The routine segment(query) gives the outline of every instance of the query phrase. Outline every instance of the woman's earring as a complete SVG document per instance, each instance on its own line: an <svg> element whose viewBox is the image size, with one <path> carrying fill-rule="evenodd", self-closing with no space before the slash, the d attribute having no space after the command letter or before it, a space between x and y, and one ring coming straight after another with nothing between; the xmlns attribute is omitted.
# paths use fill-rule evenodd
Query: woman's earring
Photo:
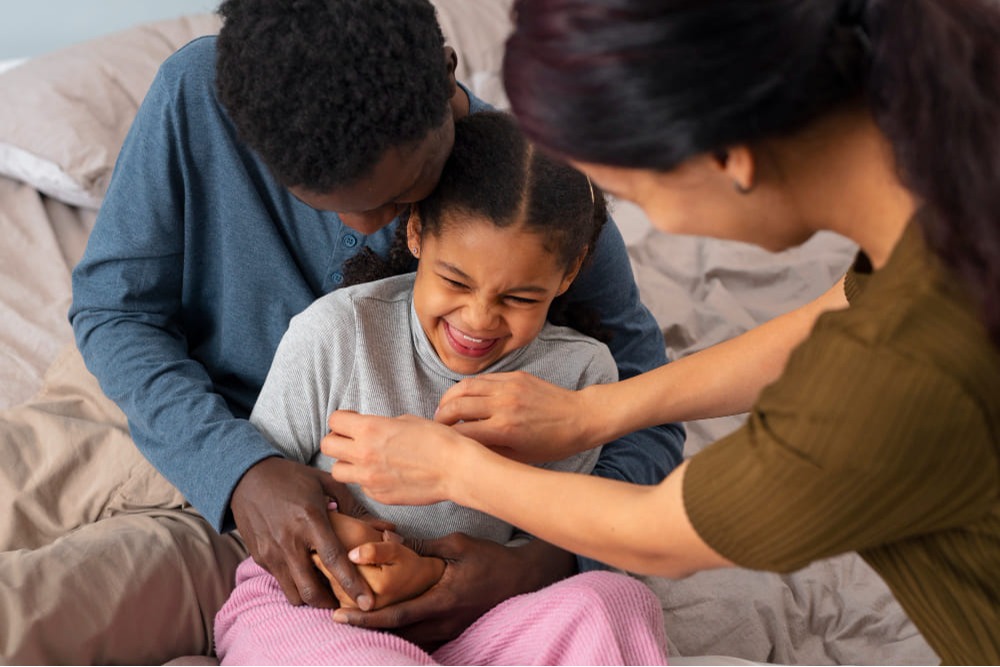
<svg viewBox="0 0 1000 667"><path fill-rule="evenodd" d="M745 186L738 181L734 181L734 186L737 192L741 194L747 194L751 192L754 188L754 184L752 183L746 186Z"/></svg>
<svg viewBox="0 0 1000 667"><path fill-rule="evenodd" d="M418 246L412 244L409 248L411 253L414 257L419 258L419 250Z"/></svg>

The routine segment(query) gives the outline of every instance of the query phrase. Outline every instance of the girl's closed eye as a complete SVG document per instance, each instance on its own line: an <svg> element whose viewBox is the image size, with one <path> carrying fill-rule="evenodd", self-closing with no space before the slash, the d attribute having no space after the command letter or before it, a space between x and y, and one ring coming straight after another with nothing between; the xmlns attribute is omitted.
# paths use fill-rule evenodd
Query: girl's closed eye
<svg viewBox="0 0 1000 667"><path fill-rule="evenodd" d="M456 289L465 290L469 289L467 285L459 281L449 278L445 276L440 277L451 287Z"/></svg>
<svg viewBox="0 0 1000 667"><path fill-rule="evenodd" d="M521 296L513 295L507 295L503 298L510 302L520 305L535 305L541 302L539 300Z"/></svg>
<svg viewBox="0 0 1000 667"><path fill-rule="evenodd" d="M553 324L571 324L572 308L561 305L557 312L549 313L553 300L569 288L608 216L603 198L583 174L564 162L533 149L509 114L482 112L456 121L456 141L436 190L412 207L405 225L399 226L392 256L405 257L399 268L412 271L412 256L418 259L413 288L413 313L439 360L451 371L465 375L480 374L515 351L526 347L545 330L550 314Z"/></svg>

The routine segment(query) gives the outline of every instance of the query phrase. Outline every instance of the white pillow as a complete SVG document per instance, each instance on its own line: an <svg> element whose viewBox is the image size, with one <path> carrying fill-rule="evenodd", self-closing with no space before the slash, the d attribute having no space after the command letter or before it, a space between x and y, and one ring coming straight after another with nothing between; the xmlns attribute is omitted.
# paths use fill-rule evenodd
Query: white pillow
<svg viewBox="0 0 1000 667"><path fill-rule="evenodd" d="M21 64L27 60L24 58L17 58L11 59L0 60L0 73L13 68Z"/></svg>

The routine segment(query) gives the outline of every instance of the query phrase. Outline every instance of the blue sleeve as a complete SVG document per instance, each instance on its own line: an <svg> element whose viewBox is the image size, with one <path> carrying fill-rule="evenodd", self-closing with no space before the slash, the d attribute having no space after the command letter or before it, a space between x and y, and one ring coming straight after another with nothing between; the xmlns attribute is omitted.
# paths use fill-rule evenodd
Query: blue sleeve
<svg viewBox="0 0 1000 667"><path fill-rule="evenodd" d="M622 236L616 225L609 219L602 232L591 260L572 285L566 296L573 302L585 304L599 312L603 327L612 333L608 345L618 366L619 377L623 380L658 367L667 362L664 340L659 325L641 301ZM593 473L597 476L640 484L657 484L681 462L685 435L681 424L665 424L630 434L604 446ZM578 556L580 571L607 567L595 561Z"/></svg>
<svg viewBox="0 0 1000 667"><path fill-rule="evenodd" d="M199 320L199 313L184 312L182 305L189 240L185 238L185 206L189 206L190 172L182 145L190 140L168 90L158 75L139 111L118 158L111 183L83 257L73 273L73 300L70 317L78 347L90 371L97 377L105 394L120 406L128 418L131 435L146 458L173 483L218 531L231 526L227 505L233 489L249 466L277 453L250 423L234 414L233 406L220 394L205 366L190 355L190 322ZM187 288L208 289L206 284Z"/></svg>

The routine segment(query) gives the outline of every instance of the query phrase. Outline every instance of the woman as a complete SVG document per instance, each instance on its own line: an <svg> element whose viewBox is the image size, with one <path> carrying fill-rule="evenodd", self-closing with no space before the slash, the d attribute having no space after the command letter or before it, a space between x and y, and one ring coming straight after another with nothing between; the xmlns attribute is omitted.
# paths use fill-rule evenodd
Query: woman
<svg viewBox="0 0 1000 667"><path fill-rule="evenodd" d="M1000 11L992 0L771 0L751 3L731 0L536 0L519 2L504 68L508 95L524 130L538 143L571 161L607 191L640 204L657 228L754 242L773 251L800 244L821 229L853 238L862 252L844 280L813 303L719 346L623 382L567 393L520 374L465 380L443 397L435 422L406 417L390 420L336 412L323 451L340 459L332 474L384 502L425 503L448 499L497 515L548 541L630 570L673 576L729 565L786 572L839 553L857 551L880 573L924 636L945 662L1000 663L1000 252ZM680 465L660 486L643 487L536 470L515 461L557 458L648 424L721 415L750 409L746 426Z"/></svg>

